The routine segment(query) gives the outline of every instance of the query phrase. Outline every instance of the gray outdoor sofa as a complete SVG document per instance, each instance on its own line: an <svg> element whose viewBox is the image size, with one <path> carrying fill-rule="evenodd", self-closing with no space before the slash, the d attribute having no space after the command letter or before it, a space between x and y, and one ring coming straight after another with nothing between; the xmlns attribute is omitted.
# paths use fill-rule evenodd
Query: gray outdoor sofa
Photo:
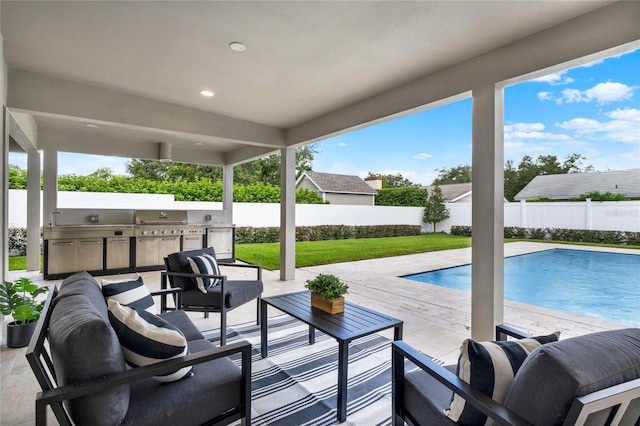
<svg viewBox="0 0 640 426"><path fill-rule="evenodd" d="M185 336L189 354L153 364L134 368L126 366L121 346L109 319L110 312L100 286L91 275L85 272L78 272L64 280L59 291L52 286L34 335L27 350L26 356L42 390L36 397L36 424L46 424L48 405L52 408L58 422L63 425L175 425L228 424L238 420L247 426L251 421L251 345L246 341L217 348L204 337L182 310L158 314ZM172 383L162 383L152 378L178 371L193 365L191 373ZM180 289L169 289L151 294L177 292L179 298ZM242 365L238 367L228 356L236 356Z"/></svg>
<svg viewBox="0 0 640 426"><path fill-rule="evenodd" d="M393 342L392 352L393 376L393 424L397 426L406 422L412 425L458 425L443 414L451 402L453 393L461 395L466 402L500 425L531 425L542 426L565 425L613 425L640 426L640 328L631 328L594 333L544 344L531 352L520 366L502 404L457 377L456 365L443 367L403 342ZM496 332L498 341L506 341L508 336L519 338L531 337L510 327L498 326Z"/></svg>

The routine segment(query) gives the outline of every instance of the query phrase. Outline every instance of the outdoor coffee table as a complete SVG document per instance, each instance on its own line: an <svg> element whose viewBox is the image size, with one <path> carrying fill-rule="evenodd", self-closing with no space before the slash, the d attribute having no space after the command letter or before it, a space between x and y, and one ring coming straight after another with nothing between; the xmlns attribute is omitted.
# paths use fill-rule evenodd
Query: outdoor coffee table
<svg viewBox="0 0 640 426"><path fill-rule="evenodd" d="M345 302L345 309L343 313L331 314L325 312L311 306L309 291L298 292L263 298L261 302L261 355L263 359L268 356L267 330L268 326L267 306L269 305L309 325L309 344L315 343L315 333L316 329L336 339L338 343L338 378L337 401L337 420L343 423L346 419L347 392L348 346L351 341L370 334L393 327L394 331L394 340L402 340L403 321L350 302Z"/></svg>

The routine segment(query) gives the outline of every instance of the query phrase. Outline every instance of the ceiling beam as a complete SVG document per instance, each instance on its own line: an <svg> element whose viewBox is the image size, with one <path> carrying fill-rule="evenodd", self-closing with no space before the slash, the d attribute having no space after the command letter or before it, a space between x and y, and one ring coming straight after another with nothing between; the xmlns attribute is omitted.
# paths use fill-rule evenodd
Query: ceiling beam
<svg viewBox="0 0 640 426"><path fill-rule="evenodd" d="M284 143L284 130L234 118L99 87L18 69L9 69L7 106L14 109L39 114L97 123L102 122L109 125L132 126L215 138L261 146L281 147Z"/></svg>

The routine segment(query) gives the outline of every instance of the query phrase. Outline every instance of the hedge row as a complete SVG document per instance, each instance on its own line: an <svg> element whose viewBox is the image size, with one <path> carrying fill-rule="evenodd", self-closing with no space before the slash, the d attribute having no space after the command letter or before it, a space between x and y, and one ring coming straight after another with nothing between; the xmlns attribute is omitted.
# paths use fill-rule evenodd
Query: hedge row
<svg viewBox="0 0 640 426"><path fill-rule="evenodd" d="M595 230L561 229L563 228L534 228L504 227L504 238L523 239L542 240L572 242L579 242L605 244L628 245L636 245L640 246L640 232L613 231ZM451 234L456 235L471 236L471 226L451 226Z"/></svg>
<svg viewBox="0 0 640 426"><path fill-rule="evenodd" d="M304 226L296 227L296 241L308 241L371 238L420 235L422 228L418 225L386 225L364 226L330 225L321 225L317 226ZM237 243L241 244L260 243L271 243L279 241L279 227L262 227L258 228L250 227L237 227L235 237Z"/></svg>

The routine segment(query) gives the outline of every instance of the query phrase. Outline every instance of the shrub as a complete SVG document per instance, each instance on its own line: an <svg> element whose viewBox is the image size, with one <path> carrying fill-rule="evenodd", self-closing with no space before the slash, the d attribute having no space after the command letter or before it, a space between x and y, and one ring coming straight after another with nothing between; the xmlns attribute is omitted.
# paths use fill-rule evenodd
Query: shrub
<svg viewBox="0 0 640 426"><path fill-rule="evenodd" d="M452 226L450 230L450 234L452 235L461 236L471 237L472 235L472 227L470 226Z"/></svg>
<svg viewBox="0 0 640 426"><path fill-rule="evenodd" d="M337 225L320 225L316 226L304 226L296 227L296 241L312 241L365 238L374 238L403 236L420 235L422 228L418 225L383 225L361 226ZM235 235L236 243L240 244L263 243L279 242L279 227L266 227L262 228L244 227L237 227Z"/></svg>
<svg viewBox="0 0 640 426"><path fill-rule="evenodd" d="M403 206L424 207L428 198L428 194L426 189L418 187L401 187L397 188L385 188L378 190L375 199L375 205L384 206Z"/></svg>
<svg viewBox="0 0 640 426"><path fill-rule="evenodd" d="M9 233L8 239L9 245L9 256L26 256L26 247L27 235L26 228L11 227L8 229Z"/></svg>

